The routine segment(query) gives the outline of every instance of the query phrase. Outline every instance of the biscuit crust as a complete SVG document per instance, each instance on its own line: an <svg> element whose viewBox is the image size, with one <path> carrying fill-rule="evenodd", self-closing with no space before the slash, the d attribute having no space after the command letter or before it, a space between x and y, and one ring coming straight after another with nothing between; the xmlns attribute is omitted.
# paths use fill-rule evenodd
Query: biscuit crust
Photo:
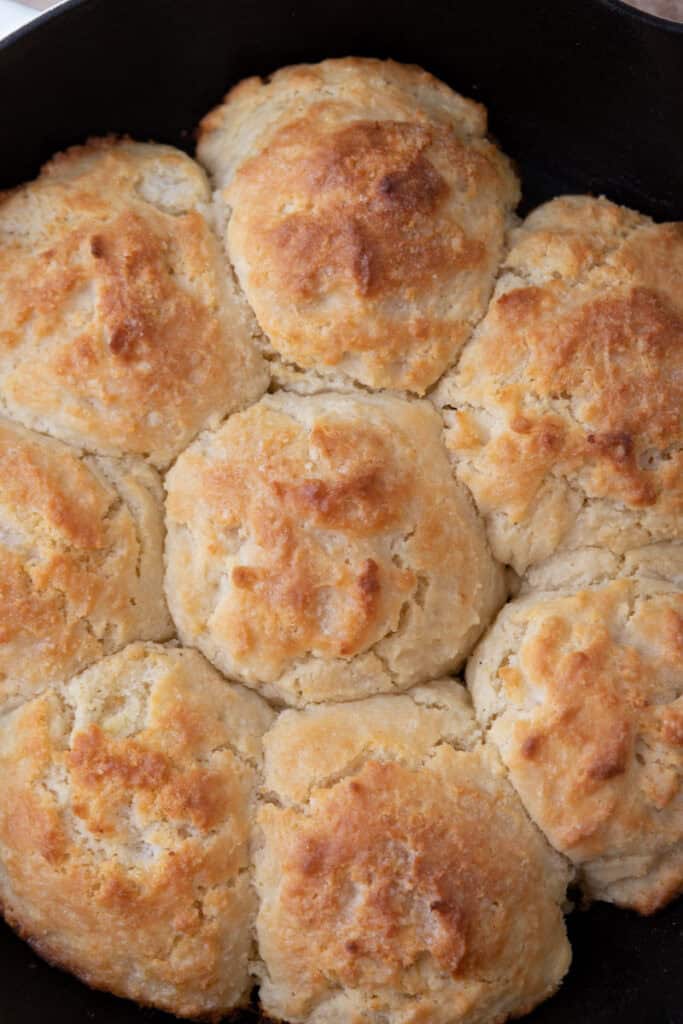
<svg viewBox="0 0 683 1024"><path fill-rule="evenodd" d="M628 554L615 578L575 588L536 591L508 604L469 661L467 676L479 720L497 746L526 808L555 848L573 860L587 894L650 914L683 890L683 556L681 546L661 545L655 560L650 550ZM668 580L664 574L667 564L673 569Z"/></svg>
<svg viewBox="0 0 683 1024"><path fill-rule="evenodd" d="M255 898L249 882L249 833L261 753L261 737L273 714L255 694L226 684L197 652L135 644L83 673L64 688L47 692L0 719L0 898L6 918L44 957L76 973L89 984L185 1016L218 1016L245 1002L251 987L247 961L251 951Z"/></svg>
<svg viewBox="0 0 683 1024"><path fill-rule="evenodd" d="M565 195L516 220L519 186L514 167L488 136L486 110L418 67L360 57L290 67L240 82L200 123L196 161L171 147L116 138L95 139L56 155L33 181L0 197L0 914L41 956L93 986L182 1017L215 1022L249 1005L256 985L264 1018L300 1024L497 1024L524 1015L557 990L572 958L563 919L572 880L586 896L648 914L683 891L683 224L660 224L601 198ZM469 691L450 677L464 668Z"/></svg>
<svg viewBox="0 0 683 1024"><path fill-rule="evenodd" d="M81 457L72 448L0 418L0 709L5 709L49 686L64 681L93 662L136 639L167 639L173 629L163 596L163 490L156 472L137 459L117 461L101 457Z"/></svg>
<svg viewBox="0 0 683 1024"><path fill-rule="evenodd" d="M217 433L203 435L182 455L168 475L166 594L183 643L195 644L226 674L261 689L267 695L291 703L351 697L408 686L460 664L504 597L502 574L489 555L482 529L466 494L454 480L441 439L442 423L428 404L377 396L318 395L309 397L280 393L231 418Z"/></svg>
<svg viewBox="0 0 683 1024"><path fill-rule="evenodd" d="M683 226L675 224L654 225L649 219L600 199L564 196L534 211L516 234L488 312L456 369L439 384L435 401L447 409L448 441L460 479L469 487L485 519L495 555L521 572L559 550L599 545L618 554L644 544L683 537Z"/></svg>
<svg viewBox="0 0 683 1024"><path fill-rule="evenodd" d="M482 747L463 688L449 681L418 688L409 695L371 698L362 702L284 712L266 737L266 791L274 795L258 814L263 843L257 854L256 882L261 900L258 921L262 1005L270 1015L300 1022L353 1022L376 1017L385 1021L482 1024L526 1012L555 989L568 966L569 954L561 911L569 870L526 818L491 748Z"/></svg>
<svg viewBox="0 0 683 1024"><path fill-rule="evenodd" d="M203 121L198 154L214 175L226 225L226 247L241 284L274 353L289 386L297 387L298 369L378 388L406 389L421 394L451 365L485 308L501 255L509 215L518 198L518 185L509 163L485 137L485 111L418 69L378 61L351 59L281 70L265 83L253 78L241 84Z"/></svg>
<svg viewBox="0 0 683 1024"><path fill-rule="evenodd" d="M164 466L203 428L260 396L267 384L267 371L252 342L253 320L225 271L224 256L211 226L208 183L202 171L189 157L169 147L111 140L97 140L55 156L35 181L0 197L0 402L4 411L25 424L92 451L115 456L130 454L148 457L155 465Z"/></svg>

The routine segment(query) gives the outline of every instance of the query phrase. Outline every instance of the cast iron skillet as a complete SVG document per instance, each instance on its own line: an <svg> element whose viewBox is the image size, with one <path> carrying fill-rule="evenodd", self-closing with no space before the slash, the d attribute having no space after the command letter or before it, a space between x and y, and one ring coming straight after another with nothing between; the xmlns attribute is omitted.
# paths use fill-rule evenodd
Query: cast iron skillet
<svg viewBox="0 0 683 1024"><path fill-rule="evenodd" d="M524 188L523 212L559 192L598 192L662 220L683 218L683 26L657 20L609 0L331 0L72 0L0 45L0 187L9 187L34 175L49 154L96 133L121 132L191 148L193 126L233 82L248 74L266 73L284 64L350 54L384 56L420 63L467 95L483 100L490 108L492 132L519 164ZM568 917L575 962L559 994L527 1018L530 1024L683 1024L683 899L648 921L602 904ZM167 1016L88 990L69 976L47 966L0 924L0 1024L165 1024Z"/></svg>

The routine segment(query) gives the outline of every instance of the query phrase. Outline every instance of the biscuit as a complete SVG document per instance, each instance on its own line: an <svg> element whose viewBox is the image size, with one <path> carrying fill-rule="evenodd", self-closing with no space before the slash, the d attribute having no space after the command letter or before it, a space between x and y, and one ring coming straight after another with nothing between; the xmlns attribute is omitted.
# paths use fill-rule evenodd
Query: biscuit
<svg viewBox="0 0 683 1024"><path fill-rule="evenodd" d="M260 902L257 924L261 1004L268 1015L307 1024L344 1024L380 1020L388 1024L490 1024L527 1012L556 989L571 960L561 912L569 875L567 863L553 852L525 814L492 747L482 745L464 688L445 680L401 695L373 697L360 702L283 712L265 738L265 790L269 797L261 802L255 876Z"/></svg>
<svg viewBox="0 0 683 1024"><path fill-rule="evenodd" d="M434 395L436 403L447 408L448 442L460 478L470 489L485 519L495 555L521 572L558 551L596 545L620 554L636 546L683 537L683 225L660 224L601 199L565 196L534 211L515 236L488 313L464 351L458 367L441 382Z"/></svg>
<svg viewBox="0 0 683 1024"><path fill-rule="evenodd" d="M245 1002L251 987L247 960L251 953L255 900L249 877L249 832L263 734L273 714L255 694L225 683L197 652L135 644L91 668L59 690L48 691L0 719L0 897L8 920L46 959L72 971L89 984L185 1016L220 1015Z"/></svg>
<svg viewBox="0 0 683 1024"><path fill-rule="evenodd" d="M251 78L239 84L202 123L197 155L215 177L229 260L267 338L267 352L276 356L274 374L295 387L303 369L325 379L424 393L453 361L485 309L502 253L509 216L519 197L518 182L507 159L486 138L485 108L460 96L421 69L387 61L347 59L281 69L267 80Z"/></svg>
<svg viewBox="0 0 683 1024"><path fill-rule="evenodd" d="M609 567L599 559L596 566L601 582L577 584L577 562L574 586L531 593L507 605L469 661L467 676L478 718L498 748L527 811L555 848L572 860L587 895L650 914L683 889L683 545L662 545L622 557L615 579L604 579Z"/></svg>
<svg viewBox="0 0 683 1024"><path fill-rule="evenodd" d="M103 457L82 457L68 446L0 418L0 711L48 686L64 681L89 664L136 639L167 639L173 630L163 596L163 490L156 471L139 460L114 460Z"/></svg>
<svg viewBox="0 0 683 1024"><path fill-rule="evenodd" d="M504 599L502 572L489 555L482 526L466 493L454 479L442 441L442 422L429 404L385 396L324 394L306 397L281 392L230 418L217 432L202 434L167 474L166 596L183 643L198 647L224 674L261 689L267 697L299 705L311 700L346 699L409 686L458 667Z"/></svg>
<svg viewBox="0 0 683 1024"><path fill-rule="evenodd" d="M0 197L0 409L26 425L101 454L146 456L158 467L167 464L202 428L217 424L224 415L258 398L267 385L267 370L251 339L256 324L225 270L225 260L210 221L210 191L204 172L186 155L165 146L98 140L58 155L46 165L37 180Z"/></svg>

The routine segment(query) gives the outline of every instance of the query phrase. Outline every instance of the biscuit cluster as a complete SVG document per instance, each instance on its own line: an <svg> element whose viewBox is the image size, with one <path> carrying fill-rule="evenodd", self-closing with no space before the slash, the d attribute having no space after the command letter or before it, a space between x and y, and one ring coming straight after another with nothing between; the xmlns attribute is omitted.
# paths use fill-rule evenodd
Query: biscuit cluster
<svg viewBox="0 0 683 1024"><path fill-rule="evenodd" d="M563 916L570 882L590 897L649 913L683 891L683 231L591 197L560 197L518 221L519 186L511 164L487 137L485 111L416 67L350 58L291 68L240 83L201 123L196 161L166 146L99 139L56 156L35 181L0 197L0 901L6 918L43 956L95 986L188 1017L219 1018L257 998L268 1017L304 1024L491 1024L524 1014L556 990L571 962Z"/></svg>

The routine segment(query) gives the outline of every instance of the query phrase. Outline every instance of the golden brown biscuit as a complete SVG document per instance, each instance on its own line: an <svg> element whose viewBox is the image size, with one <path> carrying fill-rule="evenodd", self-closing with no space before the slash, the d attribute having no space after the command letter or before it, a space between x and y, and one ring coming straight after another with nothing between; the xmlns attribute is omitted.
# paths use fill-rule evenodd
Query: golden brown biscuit
<svg viewBox="0 0 683 1024"><path fill-rule="evenodd" d="M517 234L487 315L464 352L457 368L437 388L436 402L447 407L448 439L460 479L467 484L487 522L494 553L520 572L560 550L597 544L618 553L646 543L683 537L683 225L656 225L644 217L603 200L565 196L534 211Z"/></svg>
<svg viewBox="0 0 683 1024"><path fill-rule="evenodd" d="M203 122L197 155L211 171L220 190L217 197L226 225L226 247L240 282L280 366L274 373L296 387L300 370L375 387L424 392L452 362L485 309L502 252L509 216L519 197L518 183L506 158L486 139L486 110L462 97L421 69L388 61L345 59L282 69L265 81L254 77L239 84Z"/></svg>
<svg viewBox="0 0 683 1024"><path fill-rule="evenodd" d="M41 436L0 418L0 710L70 677L99 658L136 639L166 639L173 633L162 592L163 560L162 486L156 472L139 460L113 460L102 457L83 457L63 443Z"/></svg>
<svg viewBox="0 0 683 1024"><path fill-rule="evenodd" d="M535 592L508 604L469 661L467 676L479 719L498 748L526 808L553 845L575 863L587 895L650 913L683 889L683 545L661 545L655 550L636 551L621 559L617 578L604 582L605 565L599 558L596 567L602 582L570 589Z"/></svg>
<svg viewBox="0 0 683 1024"><path fill-rule="evenodd" d="M352 1024L374 1020L395 1024L492 1024L525 1013L555 990L568 967L570 954L561 912L570 871L527 819L492 747L482 745L464 689L450 680L400 694L345 704L283 712L265 739L265 799L258 816L261 837L256 859L256 882L261 902L257 920L262 1004L268 1015L309 1024Z"/></svg>
<svg viewBox="0 0 683 1024"><path fill-rule="evenodd" d="M35 181L0 197L0 406L15 419L84 448L110 455L134 454L147 456L156 466L168 463L204 426L215 425L227 413L259 397L266 387L267 371L250 338L255 325L227 274L219 243L209 223L209 188L204 173L189 157L168 147L100 139L54 157Z"/></svg>
<svg viewBox="0 0 683 1024"><path fill-rule="evenodd" d="M167 598L183 643L197 646L223 672L288 703L350 698L409 686L459 665L504 598L501 572L489 555L482 527L466 493L454 480L442 441L442 422L429 404L382 396L344 396L330 393L306 397L281 392L230 418L218 432L204 434L181 456L167 476Z"/></svg>
<svg viewBox="0 0 683 1024"><path fill-rule="evenodd" d="M42 956L78 974L87 983L185 1016L221 1014L246 1001L251 985L247 961L251 952L255 901L249 878L249 836L262 735L273 715L255 694L225 683L197 652L135 644L84 672L63 689L49 691L0 719L0 896L7 918Z"/></svg>

